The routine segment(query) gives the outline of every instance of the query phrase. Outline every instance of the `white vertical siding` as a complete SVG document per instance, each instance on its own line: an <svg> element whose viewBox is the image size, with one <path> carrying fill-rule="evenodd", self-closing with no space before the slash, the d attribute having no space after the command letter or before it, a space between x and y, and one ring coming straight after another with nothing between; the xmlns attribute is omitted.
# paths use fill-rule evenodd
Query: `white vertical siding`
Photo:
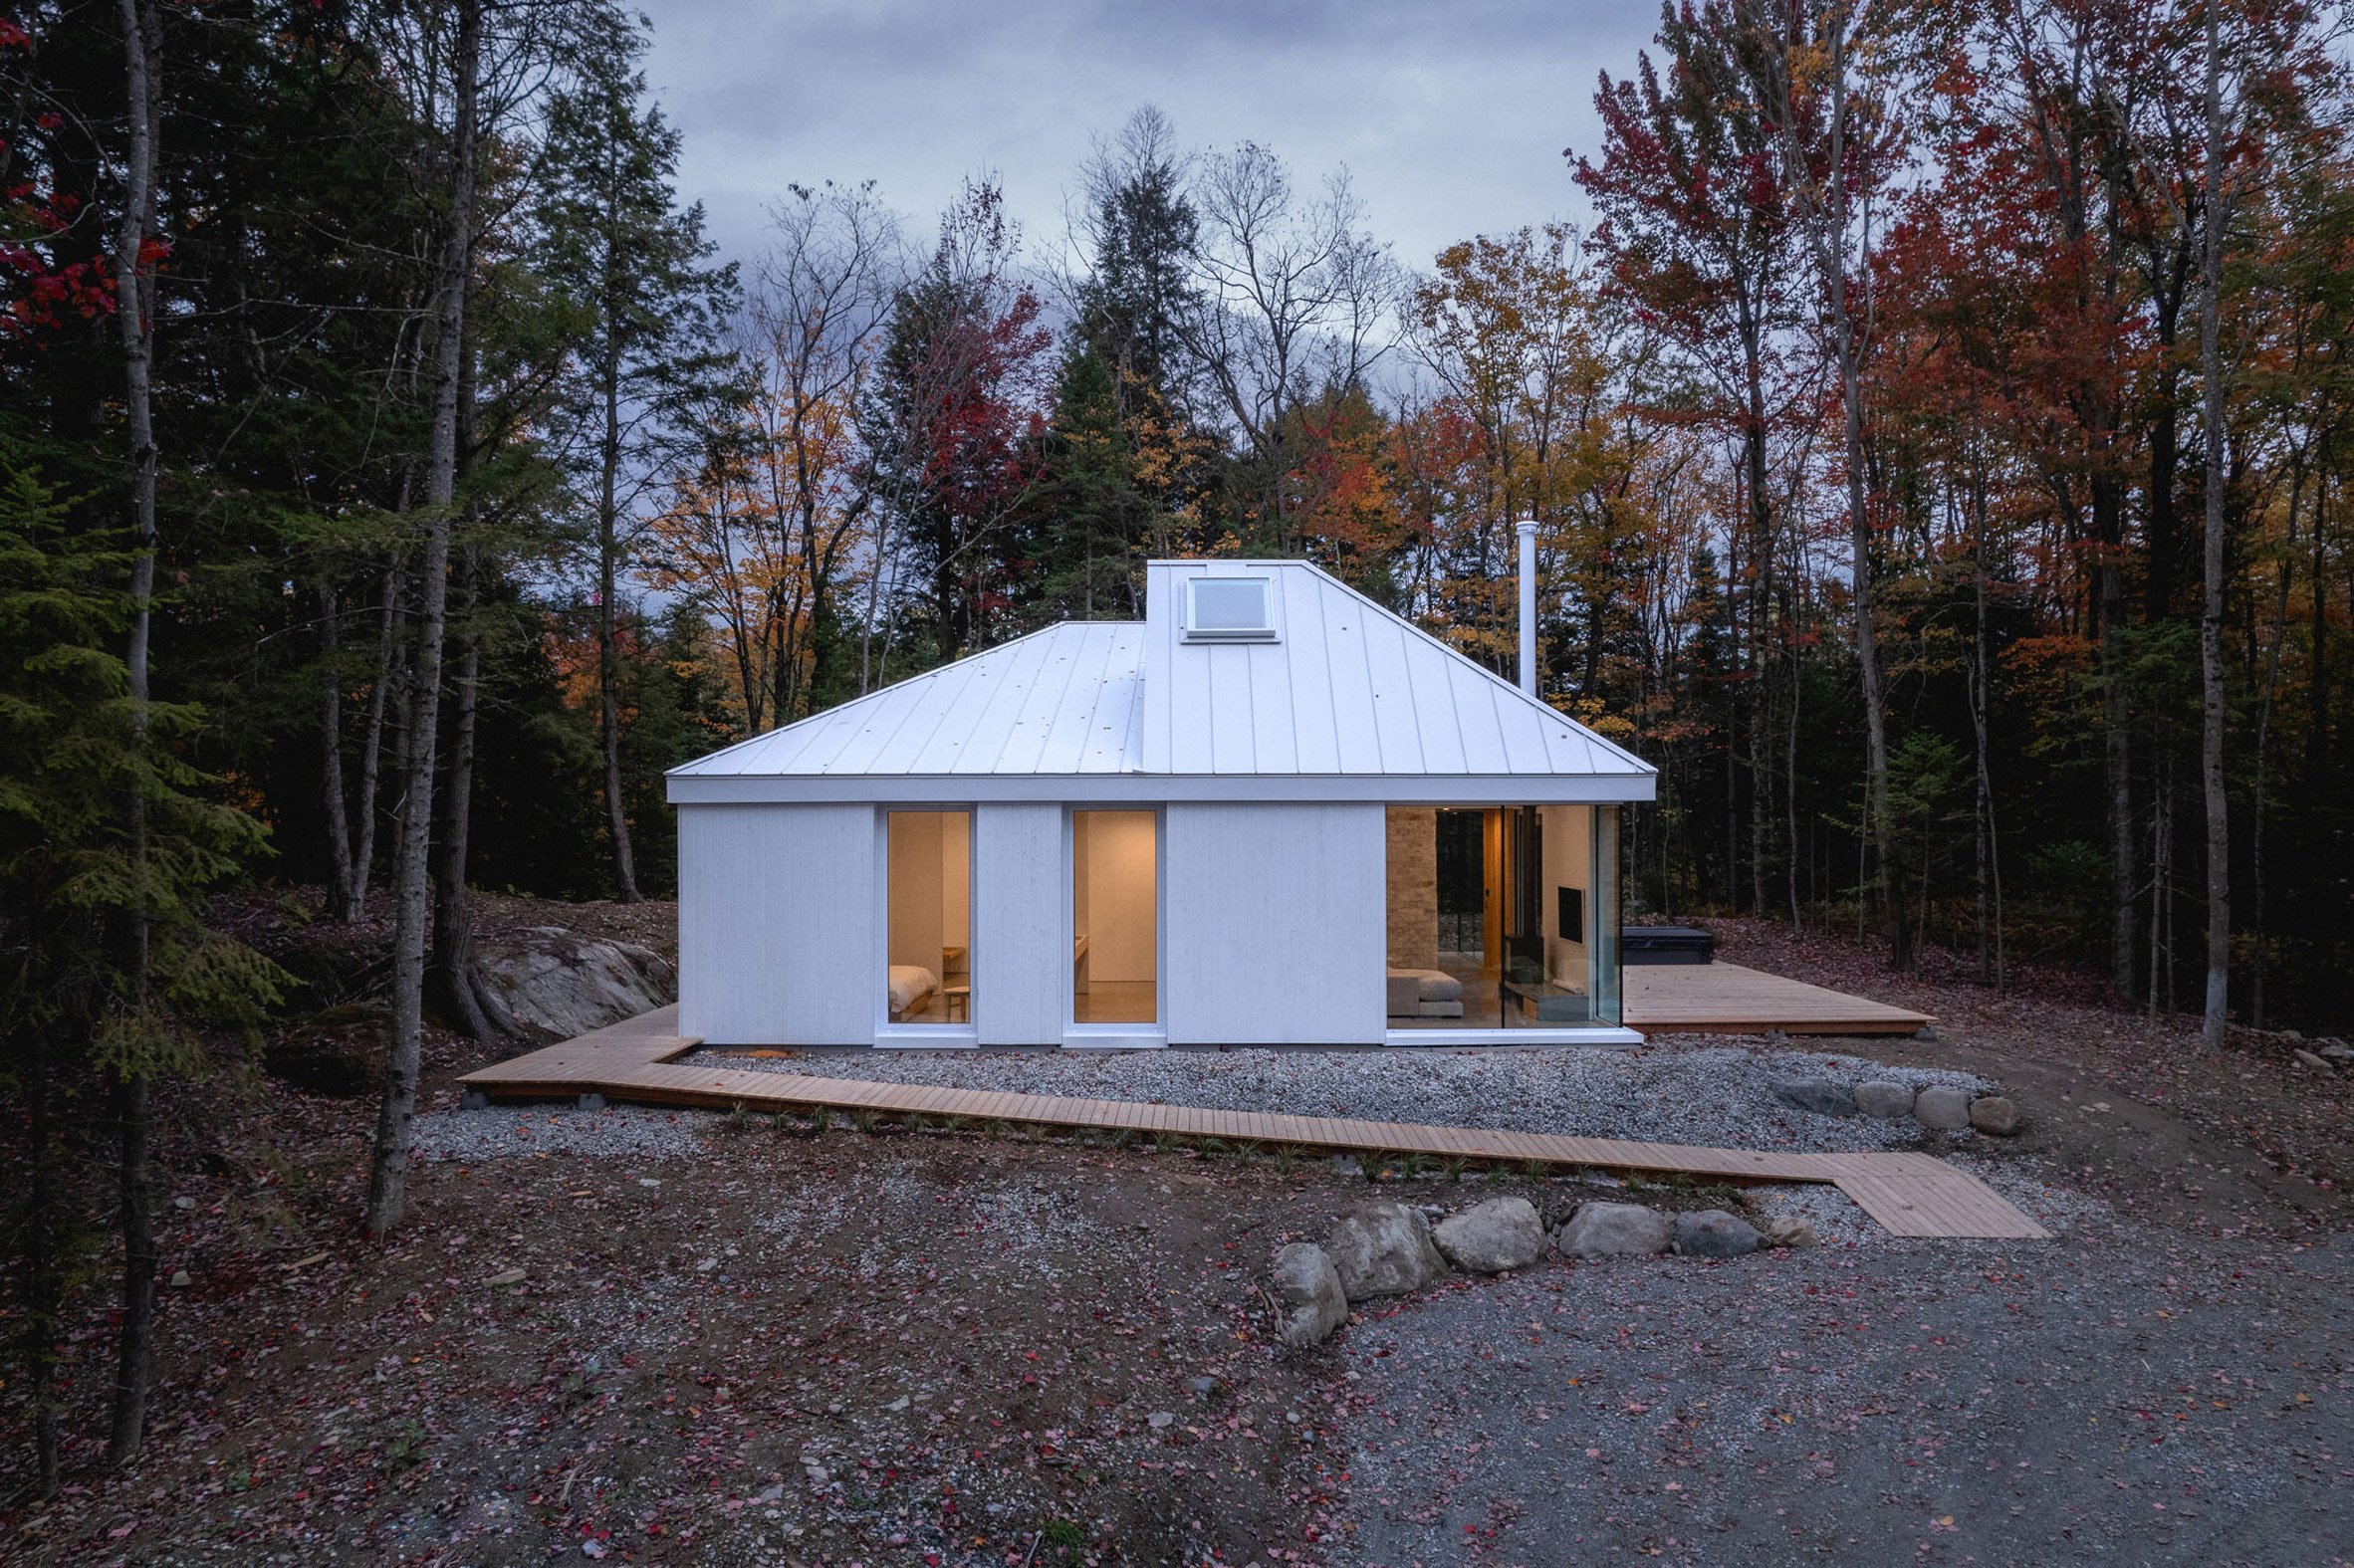
<svg viewBox="0 0 2354 1568"><path fill-rule="evenodd" d="M975 817L975 864L974 1020L982 1044L1023 1045L1057 1044L1061 1040L1072 976L1065 908L1070 896L1062 861L1061 806L1053 802L981 803Z"/></svg>
<svg viewBox="0 0 2354 1568"><path fill-rule="evenodd" d="M1383 806L1357 803L1171 803L1166 809L1166 980L1162 1001L1171 1043L1380 1043L1385 1039L1385 843Z"/></svg>
<svg viewBox="0 0 2354 1568"><path fill-rule="evenodd" d="M880 991L874 809L864 804L692 804L679 807L681 1031L720 1044L871 1044Z"/></svg>

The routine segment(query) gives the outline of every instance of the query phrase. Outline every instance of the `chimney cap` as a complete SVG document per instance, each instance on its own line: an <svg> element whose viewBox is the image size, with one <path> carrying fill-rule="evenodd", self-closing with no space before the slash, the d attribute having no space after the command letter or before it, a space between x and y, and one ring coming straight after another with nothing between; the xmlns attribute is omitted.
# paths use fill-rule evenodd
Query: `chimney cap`
<svg viewBox="0 0 2354 1568"><path fill-rule="evenodd" d="M1530 518L1523 518L1516 521L1517 532L1524 536L1533 535L1537 532L1539 525L1536 519Z"/></svg>

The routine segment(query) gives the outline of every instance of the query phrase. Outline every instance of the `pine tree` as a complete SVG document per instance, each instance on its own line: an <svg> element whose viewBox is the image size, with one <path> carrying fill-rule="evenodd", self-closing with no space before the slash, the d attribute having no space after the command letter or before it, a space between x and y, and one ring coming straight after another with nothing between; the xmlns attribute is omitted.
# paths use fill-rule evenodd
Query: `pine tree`
<svg viewBox="0 0 2354 1568"><path fill-rule="evenodd" d="M599 731L614 879L622 901L639 901L625 785L619 597L641 522L640 500L686 450L694 435L686 416L733 372L718 336L736 307L735 264L714 265L700 205L681 207L674 191L680 136L652 105L639 63L646 44L634 25L617 18L585 62L579 81L551 101L548 176L561 194L548 206L545 274L580 314L579 351L564 392L572 462L582 482L594 569Z"/></svg>

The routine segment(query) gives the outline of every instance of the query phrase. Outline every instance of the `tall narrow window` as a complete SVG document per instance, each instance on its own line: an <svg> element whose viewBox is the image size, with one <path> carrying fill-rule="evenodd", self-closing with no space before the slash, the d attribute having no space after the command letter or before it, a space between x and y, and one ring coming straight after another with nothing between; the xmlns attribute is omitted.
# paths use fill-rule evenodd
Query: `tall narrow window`
<svg viewBox="0 0 2354 1568"><path fill-rule="evenodd" d="M888 813L886 915L887 920L886 1016L894 1024L964 1025L972 1022L971 910L971 815L965 810L895 810Z"/></svg>
<svg viewBox="0 0 2354 1568"><path fill-rule="evenodd" d="M1157 1022L1157 853L1155 812L1134 810L1084 810L1072 812L1073 1017L1075 1024Z"/></svg>

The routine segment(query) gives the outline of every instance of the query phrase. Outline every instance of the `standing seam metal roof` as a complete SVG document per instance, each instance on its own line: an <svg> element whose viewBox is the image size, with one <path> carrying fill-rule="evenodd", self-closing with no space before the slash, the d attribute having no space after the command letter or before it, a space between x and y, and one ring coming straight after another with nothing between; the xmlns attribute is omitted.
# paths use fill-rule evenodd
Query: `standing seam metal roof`
<svg viewBox="0 0 2354 1568"><path fill-rule="evenodd" d="M1650 765L1523 692L1305 561L1151 561L1144 622L1062 622L673 769L673 778L1050 776L1604 776L1649 779ZM1270 576L1275 580L1279 636L1273 642L1188 644L1182 626L1183 578L1198 574Z"/></svg>

